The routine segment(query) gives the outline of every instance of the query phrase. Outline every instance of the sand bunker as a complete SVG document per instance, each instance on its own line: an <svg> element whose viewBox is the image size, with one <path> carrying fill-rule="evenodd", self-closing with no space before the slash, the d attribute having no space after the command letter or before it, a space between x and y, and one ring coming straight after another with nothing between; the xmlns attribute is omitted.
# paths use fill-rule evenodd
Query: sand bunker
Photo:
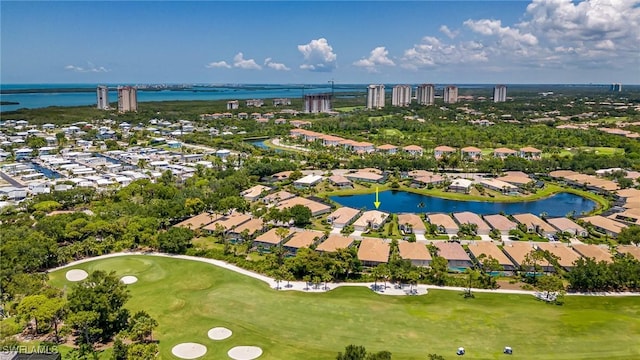
<svg viewBox="0 0 640 360"><path fill-rule="evenodd" d="M132 284L137 282L138 280L138 278L134 276L125 276L120 279L120 281L123 283L129 285L127 284Z"/></svg>
<svg viewBox="0 0 640 360"><path fill-rule="evenodd" d="M66 279L69 281L76 282L86 279L88 277L88 273L86 271L79 269L75 269L67 271L66 275Z"/></svg>
<svg viewBox="0 0 640 360"><path fill-rule="evenodd" d="M208 337L213 340L222 340L226 339L232 335L232 331L226 328L222 327L217 327L210 329L208 332Z"/></svg>
<svg viewBox="0 0 640 360"><path fill-rule="evenodd" d="M262 350L260 347L252 346L237 346L228 351L228 356L235 360L250 360L258 358L262 355Z"/></svg>
<svg viewBox="0 0 640 360"><path fill-rule="evenodd" d="M172 348L172 354L179 358L186 359L193 359L198 358L204 356L207 351L207 349L204 345L196 343L182 343L177 345Z"/></svg>

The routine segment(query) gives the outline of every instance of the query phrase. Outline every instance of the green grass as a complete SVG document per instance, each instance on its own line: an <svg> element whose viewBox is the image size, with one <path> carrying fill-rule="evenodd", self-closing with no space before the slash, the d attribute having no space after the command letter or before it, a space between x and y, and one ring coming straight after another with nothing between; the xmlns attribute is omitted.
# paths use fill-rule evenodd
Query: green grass
<svg viewBox="0 0 640 360"><path fill-rule="evenodd" d="M373 351L390 350L394 359L424 359L428 353L438 353L453 359L456 347L463 346L468 350L465 359L502 359L503 346L512 346L518 359L627 359L640 358L640 302L638 298L612 297L568 297L564 306L549 305L535 300L532 296L476 293L474 299L465 299L456 291L431 290L427 296L395 297L375 294L364 288L341 288L322 294L310 294L299 292L278 292L259 281L203 263L177 259L142 256L130 256L93 261L73 267L88 270L114 270L120 275L136 275L140 281L130 286L132 297L127 306L133 311L144 309L160 322L154 337L158 340L162 359L173 359L171 348L178 343L190 341L199 342L209 347L205 359L223 359L230 348L240 345L257 345L264 349L263 359L331 359L348 344L360 344ZM222 342L207 339L207 331L214 326L224 326L233 330L233 336ZM72 284L63 279L67 269L51 273L51 283L68 289Z"/></svg>
<svg viewBox="0 0 640 360"><path fill-rule="evenodd" d="M381 129L380 132L384 134L384 135L388 137L392 137L403 138L404 136L402 132L402 131L399 130L394 128L389 128L387 129Z"/></svg>

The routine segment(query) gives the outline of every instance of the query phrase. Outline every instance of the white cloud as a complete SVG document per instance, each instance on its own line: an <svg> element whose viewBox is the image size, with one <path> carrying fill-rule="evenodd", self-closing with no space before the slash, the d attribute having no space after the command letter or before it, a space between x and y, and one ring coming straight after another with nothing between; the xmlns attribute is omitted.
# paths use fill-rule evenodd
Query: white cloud
<svg viewBox="0 0 640 360"><path fill-rule="evenodd" d="M447 44L435 37L425 36L420 44L416 44L412 48L405 50L402 59L402 67L415 70L427 67L432 67L439 65L486 62L489 55L483 44L474 41L462 42L455 44Z"/></svg>
<svg viewBox="0 0 640 360"><path fill-rule="evenodd" d="M370 57L361 59L353 63L354 66L362 67L366 68L369 72L377 72L377 66L395 66L395 64L388 56L388 52L385 47L375 47L370 53Z"/></svg>
<svg viewBox="0 0 640 360"><path fill-rule="evenodd" d="M538 44L538 40L536 36L530 33L521 33L519 29L508 27L510 26L503 27L500 20L488 20L490 19L473 20L469 19L463 23L473 31L480 34L490 36L496 36L500 39L502 47L517 48L523 46L533 46Z"/></svg>
<svg viewBox="0 0 640 360"><path fill-rule="evenodd" d="M87 62L87 66L85 67L78 66L74 65L69 65L65 66L65 70L66 70L83 73L90 73L88 72L97 73L105 73L111 71L102 66L96 66L92 63L91 62Z"/></svg>
<svg viewBox="0 0 640 360"><path fill-rule="evenodd" d="M304 58L304 64L300 66L301 69L306 70L320 72L331 72L336 66L337 55L333 51L333 49L325 38L320 38L315 40L311 40L308 44L298 45L297 48L302 54Z"/></svg>
<svg viewBox="0 0 640 360"><path fill-rule="evenodd" d="M230 66L226 61L219 61L217 62L211 62L208 64L204 66L207 68L231 68L231 64Z"/></svg>
<svg viewBox="0 0 640 360"><path fill-rule="evenodd" d="M441 32L451 39L454 39L459 33L459 31L453 31L449 29L446 25L441 25L441 26L439 29L440 33Z"/></svg>
<svg viewBox="0 0 640 360"><path fill-rule="evenodd" d="M264 62L264 65L272 69L279 71L288 71L291 69L284 65L286 64L273 62L271 58L266 58Z"/></svg>
<svg viewBox="0 0 640 360"><path fill-rule="evenodd" d="M246 69L258 70L262 69L262 67L256 63L254 59L244 59L243 54L244 53L240 52L234 56L234 62L233 66L237 68Z"/></svg>

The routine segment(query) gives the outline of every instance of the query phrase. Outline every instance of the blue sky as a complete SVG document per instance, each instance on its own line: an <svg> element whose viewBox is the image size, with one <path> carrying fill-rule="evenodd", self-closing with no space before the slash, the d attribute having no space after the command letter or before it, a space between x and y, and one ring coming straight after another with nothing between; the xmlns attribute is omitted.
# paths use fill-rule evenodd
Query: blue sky
<svg viewBox="0 0 640 360"><path fill-rule="evenodd" d="M326 2L322 1L202 2L19 2L1 1L1 55L0 80L4 83L322 83L332 79L337 83L612 83L640 84L640 0L535 0L529 1L394 1Z"/></svg>

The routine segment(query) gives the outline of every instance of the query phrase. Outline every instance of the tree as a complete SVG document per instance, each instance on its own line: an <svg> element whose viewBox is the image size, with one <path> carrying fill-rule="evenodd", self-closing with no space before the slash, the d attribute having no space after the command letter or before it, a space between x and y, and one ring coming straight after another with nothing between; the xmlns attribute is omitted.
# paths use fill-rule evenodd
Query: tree
<svg viewBox="0 0 640 360"><path fill-rule="evenodd" d="M127 354L128 346L122 342L121 338L116 338L113 345L112 355L111 359L114 360L127 360Z"/></svg>
<svg viewBox="0 0 640 360"><path fill-rule="evenodd" d="M160 250L164 252L176 254L184 254L186 250L190 245L191 240L193 237L193 233L190 229L181 227L172 227L165 232L160 233L158 236L158 245Z"/></svg>
<svg viewBox="0 0 640 360"><path fill-rule="evenodd" d="M444 360L446 359L442 356L438 354L433 353L428 355L428 360Z"/></svg>
<svg viewBox="0 0 640 360"><path fill-rule="evenodd" d="M123 307L130 296L127 288L113 272L95 271L90 274L87 279L75 285L68 296L69 312L67 319L74 329L79 332L78 342L92 346L98 341L107 341L114 335L127 327L129 316L128 310Z"/></svg>
<svg viewBox="0 0 640 360"><path fill-rule="evenodd" d="M341 351L337 356L335 360L365 360L366 354L366 349L364 346L351 344L345 347L344 355Z"/></svg>
<svg viewBox="0 0 640 360"><path fill-rule="evenodd" d="M128 332L130 338L134 341L152 341L152 335L153 329L158 326L158 322L154 319L147 313L144 311L139 311L132 316L130 320Z"/></svg>
<svg viewBox="0 0 640 360"><path fill-rule="evenodd" d="M636 225L632 225L625 228L620 231L617 238L618 243L623 244L632 244L640 245L640 226Z"/></svg>
<svg viewBox="0 0 640 360"><path fill-rule="evenodd" d="M299 227L303 227L310 223L310 220L312 216L311 210L307 207L303 205L297 204L299 205L295 205L288 210L290 216L293 220L295 225Z"/></svg>
<svg viewBox="0 0 640 360"><path fill-rule="evenodd" d="M155 343L136 343L128 346L127 353L127 360L151 360L156 359L158 351L158 345Z"/></svg>
<svg viewBox="0 0 640 360"><path fill-rule="evenodd" d="M545 296L548 302L551 298L551 293L559 293L564 291L564 285L562 280L559 276L555 275L546 275L548 276L543 276L538 279L537 286L541 291L545 292Z"/></svg>
<svg viewBox="0 0 640 360"><path fill-rule="evenodd" d="M47 297L43 295L32 295L24 298L19 304L16 310L19 316L23 319L29 321L33 320L35 326L34 331L37 335L38 331L38 324L46 321L42 313L42 303L47 302Z"/></svg>

